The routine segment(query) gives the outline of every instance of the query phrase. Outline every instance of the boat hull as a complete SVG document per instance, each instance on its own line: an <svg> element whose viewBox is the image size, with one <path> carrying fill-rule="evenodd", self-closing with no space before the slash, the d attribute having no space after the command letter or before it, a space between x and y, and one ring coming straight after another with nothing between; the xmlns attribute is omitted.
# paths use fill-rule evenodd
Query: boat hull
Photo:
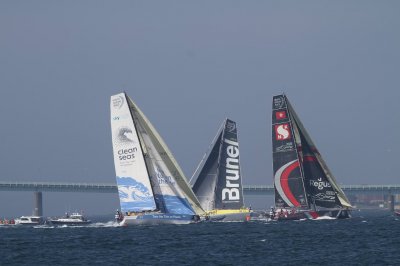
<svg viewBox="0 0 400 266"><path fill-rule="evenodd" d="M346 219L351 218L351 211L346 209L337 209L335 210L324 210L312 211L306 212L306 216L307 215L309 219L317 219L323 217L327 217L339 219Z"/></svg>
<svg viewBox="0 0 400 266"><path fill-rule="evenodd" d="M120 225L125 226L145 224L157 225L160 224L188 224L196 222L195 216L193 215L177 214L142 214L144 215L139 215L125 216L123 220L120 223Z"/></svg>
<svg viewBox="0 0 400 266"><path fill-rule="evenodd" d="M73 226L86 225L91 223L91 221L72 222L59 221L55 220L50 220L49 222L54 225L64 225Z"/></svg>
<svg viewBox="0 0 400 266"><path fill-rule="evenodd" d="M341 219L346 219L351 218L351 212L350 210L342 209L337 209L333 210L321 210L315 211L311 210L299 211L294 213L290 213L280 214L279 212L275 214L274 220L282 221L295 220L309 219L312 220L324 218Z"/></svg>
<svg viewBox="0 0 400 266"><path fill-rule="evenodd" d="M234 213L216 214L212 214L208 216L208 220L210 221L229 222L241 222L248 221L250 216L250 212L243 212L239 213Z"/></svg>

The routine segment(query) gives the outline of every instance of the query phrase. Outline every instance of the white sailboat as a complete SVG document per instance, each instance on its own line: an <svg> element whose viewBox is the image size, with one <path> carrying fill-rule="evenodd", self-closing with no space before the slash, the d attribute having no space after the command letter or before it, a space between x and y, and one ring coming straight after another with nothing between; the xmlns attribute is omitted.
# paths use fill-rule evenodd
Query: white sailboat
<svg viewBox="0 0 400 266"><path fill-rule="evenodd" d="M183 224L194 222L198 219L199 215L204 212L194 193L188 184L182 171L166 145L152 125L135 103L124 93L111 96L111 123L114 160L122 218L121 225L139 224L146 223L158 224L162 223Z"/></svg>

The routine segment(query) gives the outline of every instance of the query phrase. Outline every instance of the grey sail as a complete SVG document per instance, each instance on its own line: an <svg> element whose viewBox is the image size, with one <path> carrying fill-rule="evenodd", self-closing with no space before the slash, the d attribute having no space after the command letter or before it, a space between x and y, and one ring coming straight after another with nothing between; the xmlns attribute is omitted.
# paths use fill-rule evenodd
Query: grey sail
<svg viewBox="0 0 400 266"><path fill-rule="evenodd" d="M220 148L220 144L222 137L223 126L221 127L216 136L210 145L209 150L205 155L190 181L192 188L198 199L202 207L205 211L209 211L215 209L215 188L217 183L218 171L218 163Z"/></svg>

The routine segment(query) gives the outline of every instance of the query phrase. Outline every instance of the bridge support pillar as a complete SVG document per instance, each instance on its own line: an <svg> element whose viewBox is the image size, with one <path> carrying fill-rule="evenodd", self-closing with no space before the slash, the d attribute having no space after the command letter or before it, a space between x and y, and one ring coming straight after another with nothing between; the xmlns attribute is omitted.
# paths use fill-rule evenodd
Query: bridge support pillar
<svg viewBox="0 0 400 266"><path fill-rule="evenodd" d="M389 196L389 210L390 212L394 212L395 206L395 195L391 194Z"/></svg>
<svg viewBox="0 0 400 266"><path fill-rule="evenodd" d="M35 192L34 193L34 200L35 204L34 209L34 215L37 216L43 216L42 196L42 192L38 191L37 191Z"/></svg>

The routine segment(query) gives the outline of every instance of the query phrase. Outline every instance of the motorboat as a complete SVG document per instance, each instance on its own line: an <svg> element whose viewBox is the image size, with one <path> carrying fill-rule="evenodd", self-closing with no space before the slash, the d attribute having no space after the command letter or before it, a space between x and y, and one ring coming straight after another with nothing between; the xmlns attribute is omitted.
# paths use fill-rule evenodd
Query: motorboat
<svg viewBox="0 0 400 266"><path fill-rule="evenodd" d="M52 219L49 219L48 222L54 225L85 225L91 223L91 220L87 220L82 214L78 213L74 213L70 214L66 213L66 214L64 217Z"/></svg>
<svg viewBox="0 0 400 266"><path fill-rule="evenodd" d="M44 220L42 216L22 216L19 218L15 219L15 224L18 225L39 225L44 223Z"/></svg>

